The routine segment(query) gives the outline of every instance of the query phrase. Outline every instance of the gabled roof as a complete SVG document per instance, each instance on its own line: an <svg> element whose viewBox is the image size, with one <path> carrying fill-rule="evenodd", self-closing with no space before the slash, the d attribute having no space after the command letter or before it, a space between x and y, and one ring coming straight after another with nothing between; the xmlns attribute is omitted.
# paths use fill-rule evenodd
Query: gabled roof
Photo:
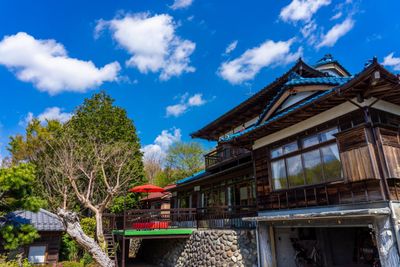
<svg viewBox="0 0 400 267"><path fill-rule="evenodd" d="M273 114L269 111L273 108L274 104L278 102L281 98L285 97L285 92L289 90L293 87L299 86L314 85L342 85L348 81L353 77L334 77L330 76L322 77L309 78L305 78L294 72L289 75L288 80L281 88L277 94L268 102L263 112L260 116L258 121L257 121L256 125L260 124L268 114Z"/></svg>
<svg viewBox="0 0 400 267"><path fill-rule="evenodd" d="M60 218L55 214L41 208L38 212L24 211L22 210L13 212L7 215L7 219L10 221L21 224L30 224L35 227L36 230L41 231L64 231L64 226Z"/></svg>
<svg viewBox="0 0 400 267"><path fill-rule="evenodd" d="M171 197L171 195L170 190L176 187L176 184L171 184L164 187L165 192L152 192L140 199L140 201L144 201L160 199L167 199Z"/></svg>
<svg viewBox="0 0 400 267"><path fill-rule="evenodd" d="M339 61L338 61L330 54L325 54L324 57L317 61L317 62L313 67L318 69L323 66L325 65L329 66L336 65L342 72L348 76L351 76L351 73L345 68L341 65Z"/></svg>
<svg viewBox="0 0 400 267"><path fill-rule="evenodd" d="M314 68L308 65L301 59L299 59L294 66L281 76L252 96L201 129L191 134L192 138L201 138L209 140L218 140L219 137L232 129L232 125L237 124L239 125L257 116L262 112L266 102L273 97L285 82L287 82L289 75L294 72L299 73L306 77L318 77L325 76L326 74L317 70Z"/></svg>
<svg viewBox="0 0 400 267"><path fill-rule="evenodd" d="M244 131L222 138L220 142L229 142L234 141L238 142L246 136L253 140L265 135L267 133L271 133L276 131L288 123L282 123L286 118L290 118L290 124L294 124L296 120L300 121L305 119L304 114L308 112L312 117L317 109L321 112L330 108L336 105L340 102L343 102L350 98L355 97L359 94L366 97L376 97L380 99L400 104L400 87L399 78L387 70L374 59L373 62L364 68L361 72L347 80L346 82L334 87L329 90L320 92L314 96L294 106L275 115L264 122L249 128ZM381 75L380 81L375 90L371 83L371 75L378 71ZM282 122L279 127L274 123ZM322 101L327 102L322 106ZM389 94L390 89L394 90ZM305 112L298 112L301 110Z"/></svg>

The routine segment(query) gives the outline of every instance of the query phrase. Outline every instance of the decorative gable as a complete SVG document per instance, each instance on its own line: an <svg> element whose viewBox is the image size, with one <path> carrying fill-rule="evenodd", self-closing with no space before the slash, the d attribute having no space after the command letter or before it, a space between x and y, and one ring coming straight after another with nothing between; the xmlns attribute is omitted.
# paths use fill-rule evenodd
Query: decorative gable
<svg viewBox="0 0 400 267"><path fill-rule="evenodd" d="M329 76L313 78L305 78L294 72L289 75L288 81L284 84L279 92L275 96L267 105L259 119L258 124L262 123L267 120L274 115L288 108L293 106L314 95L316 95L324 91L331 89L336 86L343 84L348 81L352 77L337 77Z"/></svg>

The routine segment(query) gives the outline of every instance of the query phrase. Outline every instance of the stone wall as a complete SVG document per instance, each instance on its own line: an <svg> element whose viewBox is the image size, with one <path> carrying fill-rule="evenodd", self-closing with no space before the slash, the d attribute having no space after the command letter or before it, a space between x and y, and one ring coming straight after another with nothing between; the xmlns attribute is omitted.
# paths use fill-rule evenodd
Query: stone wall
<svg viewBox="0 0 400 267"><path fill-rule="evenodd" d="M253 267L257 266L257 250L255 232L254 230L197 230L191 235L189 239L174 239L142 240L139 256L157 265L166 267L175 266L179 267L194 266L240 266Z"/></svg>

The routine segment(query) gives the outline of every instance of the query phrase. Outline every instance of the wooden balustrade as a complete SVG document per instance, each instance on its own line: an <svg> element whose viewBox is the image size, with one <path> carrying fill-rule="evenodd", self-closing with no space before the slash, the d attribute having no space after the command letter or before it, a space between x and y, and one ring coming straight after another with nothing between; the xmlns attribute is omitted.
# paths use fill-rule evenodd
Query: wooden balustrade
<svg viewBox="0 0 400 267"><path fill-rule="evenodd" d="M221 163L249 154L250 152L249 150L244 148L232 146L222 146L224 147L219 147L204 156L205 158L205 165L206 169L213 167Z"/></svg>
<svg viewBox="0 0 400 267"><path fill-rule="evenodd" d="M256 213L255 206L242 206L238 207L234 206L223 206L219 207L195 208L161 209L145 209L129 210L124 213L126 214L103 214L103 226L106 232L113 230L146 230L157 229L180 228L251 228L255 226L250 223L242 221L242 218L248 216L254 216Z"/></svg>

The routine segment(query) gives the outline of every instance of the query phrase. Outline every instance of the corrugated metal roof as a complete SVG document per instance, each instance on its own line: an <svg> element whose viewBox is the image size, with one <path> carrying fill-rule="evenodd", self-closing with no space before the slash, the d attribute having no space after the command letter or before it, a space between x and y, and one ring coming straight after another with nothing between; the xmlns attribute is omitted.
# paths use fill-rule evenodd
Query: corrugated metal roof
<svg viewBox="0 0 400 267"><path fill-rule="evenodd" d="M206 171L204 170L202 170L190 176L183 179L177 181L176 184L181 184L196 180L206 175Z"/></svg>
<svg viewBox="0 0 400 267"><path fill-rule="evenodd" d="M24 211L16 211L8 214L8 220L18 223L25 224L30 224L34 226L38 231L64 231L64 226L60 218L55 214L41 208L38 212Z"/></svg>

